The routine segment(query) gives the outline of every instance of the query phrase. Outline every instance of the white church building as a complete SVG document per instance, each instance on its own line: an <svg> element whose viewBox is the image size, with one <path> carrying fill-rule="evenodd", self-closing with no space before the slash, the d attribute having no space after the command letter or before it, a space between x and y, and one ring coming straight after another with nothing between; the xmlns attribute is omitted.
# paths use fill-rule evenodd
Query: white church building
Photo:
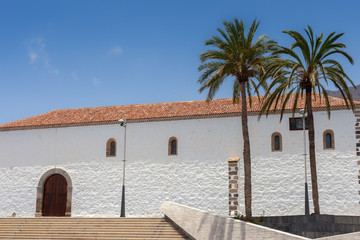
<svg viewBox="0 0 360 240"><path fill-rule="evenodd" d="M87 216L116 217L120 215L121 192L122 185L125 133L126 129L126 216L160 216L159 207L163 201L168 200L205 210L216 214L227 215L234 210L244 214L241 104L233 104L231 98L214 100L209 103L202 101L191 101L57 110L28 118L0 125L0 217L10 216L25 217L59 215L51 206L57 206L65 216ZM253 215L295 215L304 213L304 152L302 122L299 114L291 115L291 101L282 121L278 112L259 118L259 99L253 98L252 106L249 110L249 131L251 144L252 172ZM347 109L343 99L330 97L331 115L329 120L324 101L317 98L314 104L314 112L318 182L321 214L360 215L360 155L360 114ZM310 174L308 170L310 213L313 209ZM126 128L119 124L119 119L127 119Z"/></svg>

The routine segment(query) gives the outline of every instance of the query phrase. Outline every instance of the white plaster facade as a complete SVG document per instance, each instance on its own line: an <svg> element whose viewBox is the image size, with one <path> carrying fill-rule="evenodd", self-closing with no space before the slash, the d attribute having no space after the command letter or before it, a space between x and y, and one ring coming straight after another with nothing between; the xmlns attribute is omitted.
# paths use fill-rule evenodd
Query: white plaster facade
<svg viewBox="0 0 360 240"><path fill-rule="evenodd" d="M244 213L243 192L242 136L240 117L220 117L182 120L138 122L128 122L127 129L126 196L126 216L160 216L159 207L163 201L168 200L223 215L228 215L228 165L227 160L231 157L240 157L239 166L239 210ZM61 168L71 176L73 186L71 216L92 216L115 217L120 215L124 129L117 124L84 126L5 131L0 132L0 217L10 216L15 212L18 217L30 217L35 215L36 189L40 178L48 169ZM253 200L253 215L304 214L304 179L303 138L302 131L290 131L288 118L292 116L286 113L281 123L278 114L267 117L249 116L249 130L251 143ZM314 112L316 139L317 165L321 213L326 214L360 215L358 171L356 152L355 126L356 118L350 110L333 110L329 121L326 112ZM323 132L328 129L333 130L335 138L335 150L323 150ZM282 135L282 152L271 152L271 134L279 131ZM117 143L117 157L106 157L106 142L113 137ZM168 156L168 139L174 136L178 139L178 155ZM309 196L311 201L310 170L308 174ZM312 201L309 207L312 211Z"/></svg>

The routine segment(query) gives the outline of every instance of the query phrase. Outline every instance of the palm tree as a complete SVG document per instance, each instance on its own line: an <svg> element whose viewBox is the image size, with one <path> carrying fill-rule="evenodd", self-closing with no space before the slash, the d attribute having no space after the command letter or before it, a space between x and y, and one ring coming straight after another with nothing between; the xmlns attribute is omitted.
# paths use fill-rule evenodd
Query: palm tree
<svg viewBox="0 0 360 240"><path fill-rule="evenodd" d="M265 35L261 36L254 42L254 36L259 24L255 19L249 29L247 35L245 35L245 26L243 21L239 22L236 18L234 22L224 21L223 24L225 31L218 28L219 36L213 36L205 42L205 45L214 47L214 49L206 51L200 55L201 64L198 68L202 73L198 81L201 86L199 90L201 92L208 88L207 101L211 100L225 79L229 78L234 80L233 91L233 102L238 103L241 96L241 111L243 142L244 173L245 177L244 184L246 218L251 218L252 214L251 205L252 196L251 191L251 170L250 143L248 130L247 107L247 93L249 97L254 90L258 95L258 78L265 75L264 67L271 57L266 54L273 51L276 44ZM250 105L251 107L251 98L249 98Z"/></svg>
<svg viewBox="0 0 360 240"><path fill-rule="evenodd" d="M270 64L267 73L272 79L265 94L265 98L262 108L262 112L269 113L270 109L276 109L281 108L281 120L285 109L291 95L294 99L292 110L293 115L298 107L298 102L305 92L305 108L308 114L308 120L309 128L308 132L312 190L314 209L315 214L320 214L316 164L315 151L315 135L312 102L316 97L325 99L329 119L330 117L330 106L327 92L325 88L330 82L339 90L343 97L347 107L354 109L352 97L348 88L348 83L355 87L351 80L344 71L343 67L337 60L332 59L336 55L340 55L344 57L353 65L353 60L349 54L344 51L346 47L344 44L337 41L344 33L337 34L334 32L330 34L325 38L323 34L315 37L310 26L305 30L307 39L299 33L295 31L282 31L291 37L294 41L290 48L280 47L274 52L278 55L288 59L277 58L274 62Z"/></svg>

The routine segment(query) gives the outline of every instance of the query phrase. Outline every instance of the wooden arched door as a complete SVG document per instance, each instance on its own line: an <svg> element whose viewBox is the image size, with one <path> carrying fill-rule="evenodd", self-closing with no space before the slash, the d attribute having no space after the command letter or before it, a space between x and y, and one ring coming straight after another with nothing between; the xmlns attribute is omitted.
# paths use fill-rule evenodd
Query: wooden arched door
<svg viewBox="0 0 360 240"><path fill-rule="evenodd" d="M67 181L62 175L58 174L53 174L47 179L44 185L43 203L42 212L42 216L65 216L66 209L67 193Z"/></svg>

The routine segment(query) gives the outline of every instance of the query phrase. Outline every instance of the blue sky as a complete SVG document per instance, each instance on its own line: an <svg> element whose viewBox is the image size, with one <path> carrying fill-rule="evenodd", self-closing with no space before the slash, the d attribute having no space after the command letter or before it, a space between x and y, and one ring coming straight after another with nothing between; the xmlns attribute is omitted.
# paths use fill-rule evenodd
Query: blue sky
<svg viewBox="0 0 360 240"><path fill-rule="evenodd" d="M346 32L341 41L347 45L347 50L355 60L355 65L344 64L345 69L356 84L360 84L360 27L359 1L266 1L208 1L173 0L115 1L4 1L0 2L0 93L0 124L39 114L56 109L147 103L206 99L204 94L198 94L198 78L199 54L205 50L204 41L217 33L216 29L225 20L231 20L235 17L243 19L248 26L255 18L261 21L258 34L266 34L283 45L288 45L291 39L281 32L286 29L300 31L309 23L316 33ZM231 97L231 83L229 79L218 93L216 98Z"/></svg>

